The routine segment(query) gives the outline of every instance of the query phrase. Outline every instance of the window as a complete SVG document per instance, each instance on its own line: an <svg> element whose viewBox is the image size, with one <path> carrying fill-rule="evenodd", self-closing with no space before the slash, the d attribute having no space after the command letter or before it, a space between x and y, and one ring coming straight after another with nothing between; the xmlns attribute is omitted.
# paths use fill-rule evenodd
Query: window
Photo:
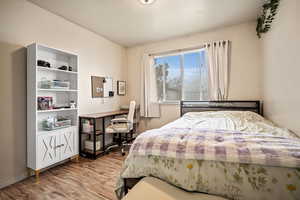
<svg viewBox="0 0 300 200"><path fill-rule="evenodd" d="M156 77L158 97L159 101L164 102L173 102L183 100L208 100L208 72L207 67L205 63L205 51L202 49L194 51L186 52L180 54L164 56L156 57L154 58Z"/></svg>

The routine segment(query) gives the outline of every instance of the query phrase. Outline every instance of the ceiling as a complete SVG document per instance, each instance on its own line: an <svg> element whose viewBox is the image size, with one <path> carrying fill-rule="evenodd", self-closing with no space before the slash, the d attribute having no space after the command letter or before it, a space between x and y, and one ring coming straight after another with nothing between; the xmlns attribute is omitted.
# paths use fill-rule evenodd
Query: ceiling
<svg viewBox="0 0 300 200"><path fill-rule="evenodd" d="M147 5L143 5L137 0L28 0L31 2L72 22L77 24L102 36L123 46L128 47L134 46L140 44L177 37L235 24L253 20L257 17L263 0L156 0L155 4Z"/></svg>

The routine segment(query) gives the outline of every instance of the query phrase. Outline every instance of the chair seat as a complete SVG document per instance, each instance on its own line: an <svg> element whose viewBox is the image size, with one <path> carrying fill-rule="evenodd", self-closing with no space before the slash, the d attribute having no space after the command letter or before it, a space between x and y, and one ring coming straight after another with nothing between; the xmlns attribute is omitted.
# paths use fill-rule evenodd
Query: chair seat
<svg viewBox="0 0 300 200"><path fill-rule="evenodd" d="M130 130L127 123L120 123L118 124L110 125L105 129L106 133L126 133L130 132Z"/></svg>
<svg viewBox="0 0 300 200"><path fill-rule="evenodd" d="M119 118L127 120L127 115L118 115L120 116L116 116L115 119L121 119Z"/></svg>
<svg viewBox="0 0 300 200"><path fill-rule="evenodd" d="M127 122L129 121L125 118L114 118L116 119L112 119L111 122Z"/></svg>

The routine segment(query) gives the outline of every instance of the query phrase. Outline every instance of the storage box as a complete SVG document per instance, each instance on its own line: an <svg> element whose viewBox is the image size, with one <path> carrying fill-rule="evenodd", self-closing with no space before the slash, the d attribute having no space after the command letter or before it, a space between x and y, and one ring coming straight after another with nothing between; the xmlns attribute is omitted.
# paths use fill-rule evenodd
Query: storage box
<svg viewBox="0 0 300 200"><path fill-rule="evenodd" d="M102 146L102 137L104 136L100 135L97 135L96 138L96 151L101 150ZM113 143L113 135L111 134L105 134L105 145L108 145ZM93 150L93 140L85 140L85 141L84 145L85 149L89 150Z"/></svg>
<svg viewBox="0 0 300 200"><path fill-rule="evenodd" d="M42 122L42 126L44 130L49 130L47 131L55 130L63 128L70 127L71 125L71 120L69 119L56 120L52 119L54 120L45 120Z"/></svg>
<svg viewBox="0 0 300 200"><path fill-rule="evenodd" d="M85 149L93 151L93 141L91 140L85 140L84 145ZM100 150L102 147L102 142L101 140L97 140L96 143L96 151Z"/></svg>
<svg viewBox="0 0 300 200"><path fill-rule="evenodd" d="M90 125L90 123L83 123L82 126L82 130L84 133L88 133L93 132L93 125Z"/></svg>
<svg viewBox="0 0 300 200"><path fill-rule="evenodd" d="M66 81L56 80L51 81L49 80L43 80L39 83L41 84L41 88L46 89L69 89L70 87L70 82Z"/></svg>

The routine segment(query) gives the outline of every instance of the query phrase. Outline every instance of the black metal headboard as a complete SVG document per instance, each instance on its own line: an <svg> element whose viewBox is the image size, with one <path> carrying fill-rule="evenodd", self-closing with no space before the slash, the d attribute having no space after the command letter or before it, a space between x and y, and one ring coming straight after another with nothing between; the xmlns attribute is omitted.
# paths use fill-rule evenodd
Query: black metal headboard
<svg viewBox="0 0 300 200"><path fill-rule="evenodd" d="M260 101L181 101L180 104L180 112L181 116L188 112L193 112L212 111L252 111L262 115L260 104Z"/></svg>

